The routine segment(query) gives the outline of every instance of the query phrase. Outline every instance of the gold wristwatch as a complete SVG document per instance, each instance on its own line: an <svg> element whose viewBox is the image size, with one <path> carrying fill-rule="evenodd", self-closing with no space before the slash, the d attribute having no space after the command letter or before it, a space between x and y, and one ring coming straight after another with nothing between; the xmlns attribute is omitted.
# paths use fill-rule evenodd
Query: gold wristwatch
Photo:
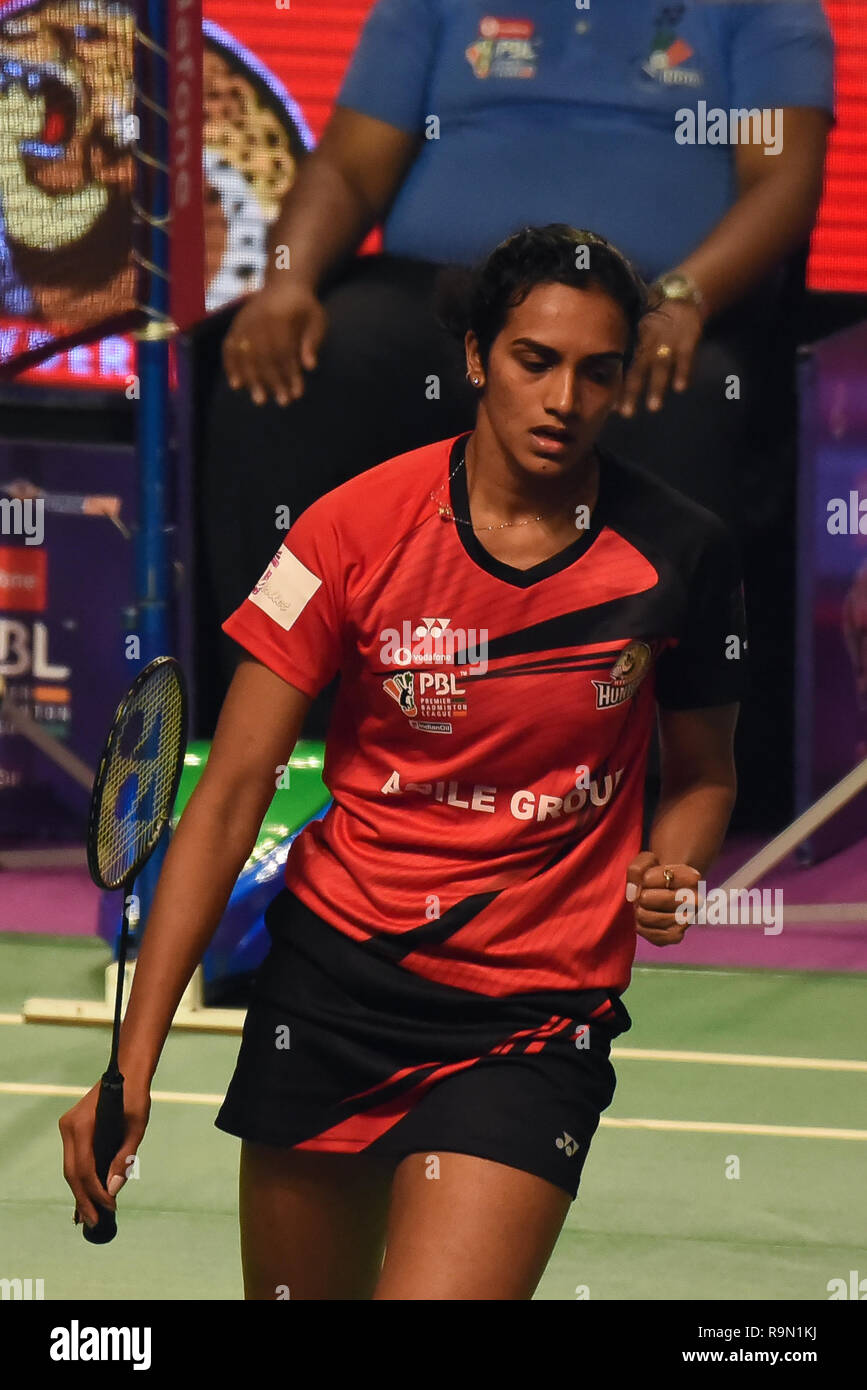
<svg viewBox="0 0 867 1390"><path fill-rule="evenodd" d="M664 299L670 301L691 303L701 310L704 306L704 297L695 282L688 276L680 272L669 272L659 277L653 284L653 288L658 289Z"/></svg>

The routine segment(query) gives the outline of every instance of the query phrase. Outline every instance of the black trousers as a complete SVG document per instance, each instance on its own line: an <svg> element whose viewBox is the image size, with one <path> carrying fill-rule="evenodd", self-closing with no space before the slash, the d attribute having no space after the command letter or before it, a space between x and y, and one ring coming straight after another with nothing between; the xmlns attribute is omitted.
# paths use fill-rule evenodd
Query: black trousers
<svg viewBox="0 0 867 1390"><path fill-rule="evenodd" d="M202 474L206 580L220 622L245 598L285 534L277 525L284 507L293 521L317 497L389 457L473 428L475 394L466 379L463 349L437 324L431 307L436 265L382 255L355 259L322 296L330 322L317 370L307 377L305 395L291 406L255 405L247 390L232 391L221 369L207 416ZM743 710L738 738L742 773L741 820L763 825L788 814L791 791L791 734L794 448L794 406L791 347L779 342L773 291L768 288L712 323L697 350L690 389L681 395L671 392L657 415L641 408L631 421L612 414L601 441L614 451L641 464L722 516L740 539L746 575L754 688ZM238 648L221 634L218 683L226 687L238 656ZM323 735L328 701L314 708L307 733Z"/></svg>

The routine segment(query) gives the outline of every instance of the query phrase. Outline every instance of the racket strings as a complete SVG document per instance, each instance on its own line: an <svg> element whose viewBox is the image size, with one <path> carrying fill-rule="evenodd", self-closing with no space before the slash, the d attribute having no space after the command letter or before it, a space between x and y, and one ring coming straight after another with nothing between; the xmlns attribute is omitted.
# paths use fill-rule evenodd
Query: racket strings
<svg viewBox="0 0 867 1390"><path fill-rule="evenodd" d="M123 709L108 750L96 818L96 848L99 873L107 887L120 887L138 860L146 857L159 837L172 810L178 763L185 737L185 704L183 691L172 662L153 670L148 680L134 690Z"/></svg>

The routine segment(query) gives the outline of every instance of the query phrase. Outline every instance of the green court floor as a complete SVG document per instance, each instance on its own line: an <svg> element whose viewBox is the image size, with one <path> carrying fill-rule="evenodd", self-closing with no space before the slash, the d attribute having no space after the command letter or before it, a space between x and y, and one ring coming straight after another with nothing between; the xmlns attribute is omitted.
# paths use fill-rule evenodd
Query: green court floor
<svg viewBox="0 0 867 1390"><path fill-rule="evenodd" d="M625 1000L635 1023L614 1048L618 1090L590 1151L581 1190L536 1297L547 1300L696 1299L828 1300L828 1281L866 1273L864 1183L867 1154L867 1037L862 976L693 969L662 964L637 970ZM168 1040L157 1075L150 1125L140 1153L140 1177L122 1193L120 1235L110 1247L90 1248L72 1224L72 1200L62 1177L58 1116L101 1075L107 1056L109 1029L20 1023L17 1014L28 995L101 998L108 949L98 940L0 935L0 1278L43 1278L46 1299L239 1299L241 1294L236 1206L238 1141L212 1127L239 1045L234 1036L175 1034Z"/></svg>

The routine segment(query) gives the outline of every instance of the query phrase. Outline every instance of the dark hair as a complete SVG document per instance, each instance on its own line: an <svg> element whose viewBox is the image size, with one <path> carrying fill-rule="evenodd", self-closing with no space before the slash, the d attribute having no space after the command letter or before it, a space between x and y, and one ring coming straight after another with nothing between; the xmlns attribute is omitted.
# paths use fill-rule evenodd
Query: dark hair
<svg viewBox="0 0 867 1390"><path fill-rule="evenodd" d="M635 352L640 321L652 307L649 289L631 263L606 239L590 231L556 223L541 227L525 227L502 242L475 269L449 268L439 274L435 293L437 317L442 325L462 340L469 330L477 337L482 362L486 365L492 343L503 328L509 311L522 303L536 286L556 282L584 290L593 285L605 291L620 307L628 323L629 333L624 369L629 366ZM579 267L577 251L586 246L585 267Z"/></svg>

